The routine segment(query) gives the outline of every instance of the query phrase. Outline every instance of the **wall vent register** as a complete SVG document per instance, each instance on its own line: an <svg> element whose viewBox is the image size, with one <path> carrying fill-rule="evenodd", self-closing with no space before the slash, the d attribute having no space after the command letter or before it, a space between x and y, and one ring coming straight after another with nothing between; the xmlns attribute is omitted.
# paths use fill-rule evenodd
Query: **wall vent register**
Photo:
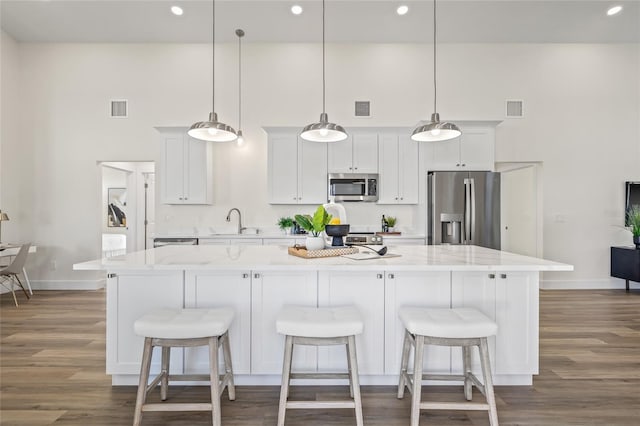
<svg viewBox="0 0 640 426"><path fill-rule="evenodd" d="M370 109L370 101L355 101L355 116L358 117L369 117L371 116Z"/></svg>
<svg viewBox="0 0 640 426"><path fill-rule="evenodd" d="M124 99L115 99L110 101L110 118L128 118L128 100Z"/></svg>
<svg viewBox="0 0 640 426"><path fill-rule="evenodd" d="M505 100L505 116L508 118L523 118L524 116L523 104L523 100Z"/></svg>

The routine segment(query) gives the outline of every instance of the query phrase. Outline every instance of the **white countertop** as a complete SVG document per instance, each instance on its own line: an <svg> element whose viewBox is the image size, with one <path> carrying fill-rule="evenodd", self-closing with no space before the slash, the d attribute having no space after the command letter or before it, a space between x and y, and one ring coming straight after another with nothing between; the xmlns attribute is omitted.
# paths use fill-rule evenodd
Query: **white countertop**
<svg viewBox="0 0 640 426"><path fill-rule="evenodd" d="M387 258L383 257L372 260L355 260L339 257L312 259L305 259L289 255L286 246L271 246L249 245L221 246L199 245L197 246L168 246L75 264L73 270L138 271L197 270L335 270L357 271L368 270L372 268L391 271L572 271L574 266L566 264L476 246L454 245L408 246L388 245L389 253L401 254L400 257Z"/></svg>

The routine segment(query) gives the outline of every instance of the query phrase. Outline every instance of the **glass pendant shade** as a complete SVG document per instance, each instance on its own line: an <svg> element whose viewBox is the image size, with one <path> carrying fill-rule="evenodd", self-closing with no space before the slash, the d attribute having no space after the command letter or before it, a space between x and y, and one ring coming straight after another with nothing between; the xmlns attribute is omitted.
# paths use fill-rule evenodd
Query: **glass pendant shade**
<svg viewBox="0 0 640 426"><path fill-rule="evenodd" d="M459 137L462 133L458 126L453 123L445 122L440 121L438 113L433 113L431 117L431 122L416 128L411 137L412 140L421 142L428 141L443 141L453 139Z"/></svg>
<svg viewBox="0 0 640 426"><path fill-rule="evenodd" d="M188 135L194 138L207 141L220 142L227 142L235 140L237 137L235 130L231 126L218 122L216 113L212 112L209 115L209 120L207 121L198 122L192 125L188 131Z"/></svg>
<svg viewBox="0 0 640 426"><path fill-rule="evenodd" d="M328 122L328 116L326 113L322 113L320 117L320 122L310 124L304 127L300 136L306 140L314 142L336 142L345 140L348 136L343 127L337 124Z"/></svg>

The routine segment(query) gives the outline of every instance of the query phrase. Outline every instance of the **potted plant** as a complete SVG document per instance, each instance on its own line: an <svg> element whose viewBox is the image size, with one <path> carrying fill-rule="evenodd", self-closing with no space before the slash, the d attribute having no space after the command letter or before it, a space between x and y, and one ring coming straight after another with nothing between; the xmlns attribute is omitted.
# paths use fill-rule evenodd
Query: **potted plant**
<svg viewBox="0 0 640 426"><path fill-rule="evenodd" d="M278 221L278 225L280 229L284 231L287 235L291 233L291 230L294 225L294 221L293 218L289 217L281 217Z"/></svg>
<svg viewBox="0 0 640 426"><path fill-rule="evenodd" d="M393 232L396 230L394 229L397 221L397 218L389 216L388 215L385 219L386 222L388 227L388 232Z"/></svg>
<svg viewBox="0 0 640 426"><path fill-rule="evenodd" d="M633 206L628 210L627 215L627 222L632 233L633 237L633 241L636 247L636 249L640 249L640 206Z"/></svg>
<svg viewBox="0 0 640 426"><path fill-rule="evenodd" d="M295 220L300 227L301 227L311 235L306 237L305 244L307 250L319 250L324 248L325 243L324 239L321 235L325 229L326 225L330 222L332 216L326 212L325 208L321 204L316 210L313 216L307 215L295 215Z"/></svg>

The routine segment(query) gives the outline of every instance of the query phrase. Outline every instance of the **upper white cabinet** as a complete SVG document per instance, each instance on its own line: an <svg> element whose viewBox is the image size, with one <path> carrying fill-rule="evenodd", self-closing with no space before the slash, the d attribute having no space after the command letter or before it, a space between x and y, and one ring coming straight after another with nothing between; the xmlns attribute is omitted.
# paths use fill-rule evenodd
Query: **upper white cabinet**
<svg viewBox="0 0 640 426"><path fill-rule="evenodd" d="M381 133L379 137L378 147L379 155L379 197L378 204L417 204L419 191L419 172L418 167L420 143L411 140L409 134Z"/></svg>
<svg viewBox="0 0 640 426"><path fill-rule="evenodd" d="M296 129L288 131L270 132L268 138L268 170L269 204L321 204L327 202L327 144L305 141L298 137Z"/></svg>
<svg viewBox="0 0 640 426"><path fill-rule="evenodd" d="M460 170L493 171L495 167L495 126L498 122L488 122L471 125L461 125L462 135L454 140L423 143L427 150L427 156L428 160L427 167L429 171L455 171Z"/></svg>
<svg viewBox="0 0 640 426"><path fill-rule="evenodd" d="M378 173L378 134L371 132L355 132L349 134L348 138L342 141L328 144L328 169L329 173Z"/></svg>
<svg viewBox="0 0 640 426"><path fill-rule="evenodd" d="M186 133L187 128L158 128L161 134L161 150L162 150L160 171L161 175L161 188L162 202L166 204L213 204L213 167L212 148L210 143L189 137Z"/></svg>

